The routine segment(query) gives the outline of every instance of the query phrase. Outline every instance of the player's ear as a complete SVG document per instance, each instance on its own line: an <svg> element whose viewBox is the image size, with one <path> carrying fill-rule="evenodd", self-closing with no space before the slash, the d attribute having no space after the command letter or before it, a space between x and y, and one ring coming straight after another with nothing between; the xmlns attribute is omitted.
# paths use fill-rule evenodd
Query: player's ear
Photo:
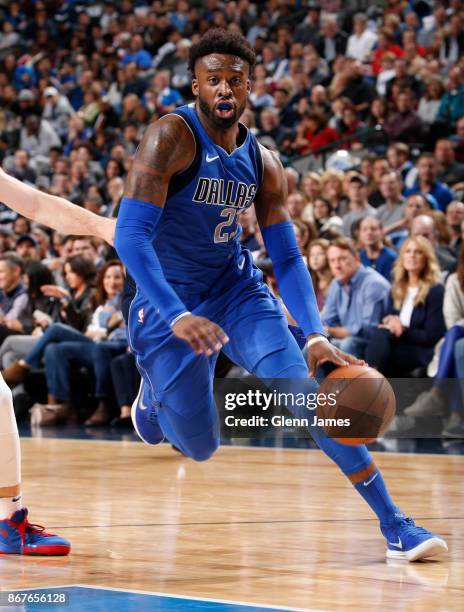
<svg viewBox="0 0 464 612"><path fill-rule="evenodd" d="M248 78L246 82L246 87L248 96L251 92L251 79Z"/></svg>
<svg viewBox="0 0 464 612"><path fill-rule="evenodd" d="M196 97L198 96L198 79L194 76L192 79L191 86L193 95Z"/></svg>

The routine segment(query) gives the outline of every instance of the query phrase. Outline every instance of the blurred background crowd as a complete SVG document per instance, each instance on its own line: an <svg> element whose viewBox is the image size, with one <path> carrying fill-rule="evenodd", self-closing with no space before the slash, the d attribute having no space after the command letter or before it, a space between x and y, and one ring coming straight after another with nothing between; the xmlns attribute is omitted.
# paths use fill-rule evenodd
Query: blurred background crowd
<svg viewBox="0 0 464 612"><path fill-rule="evenodd" d="M242 120L263 145L277 152L285 166L289 192L287 206L303 256L310 270L326 330L334 343L392 376L430 376L434 385L405 411L404 428L419 416L440 416L446 436L464 437L461 392L458 383L451 395L443 380L464 378L464 200L464 1L350 0L292 1L80 0L0 1L0 163L6 172L48 193L61 196L100 215L113 216L123 192L124 180L146 125L192 99L187 63L190 45L212 26L242 32L255 49L258 59L253 78L253 90ZM129 426L130 405L139 387L133 357L127 349L120 306L124 272L113 249L93 239L64 236L28 222L0 202L0 366L14 393L18 417L27 413L32 403L32 422L43 426L72 420L96 426L112 421L115 426ZM242 243L249 248L271 287L278 292L252 208L241 215ZM217 374L224 375L231 366L220 359Z"/></svg>

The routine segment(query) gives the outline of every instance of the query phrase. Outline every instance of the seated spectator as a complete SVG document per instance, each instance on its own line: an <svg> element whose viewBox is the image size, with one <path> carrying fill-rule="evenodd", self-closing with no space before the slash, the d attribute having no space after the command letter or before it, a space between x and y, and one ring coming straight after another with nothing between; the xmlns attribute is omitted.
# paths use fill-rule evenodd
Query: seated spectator
<svg viewBox="0 0 464 612"><path fill-rule="evenodd" d="M322 239L315 239L310 242L307 251L307 256L308 266L311 276L315 292L317 303L320 311L322 311L325 303L327 293L333 278L328 262L327 255L327 251L330 244L328 240Z"/></svg>
<svg viewBox="0 0 464 612"><path fill-rule="evenodd" d="M24 264L22 259L17 254L10 252L0 255L0 345L8 336L22 332L17 322L22 316L26 309L28 304L28 297L27 290L22 280L22 276L24 271Z"/></svg>
<svg viewBox="0 0 464 612"><path fill-rule="evenodd" d="M365 358L371 367L376 368L385 375L405 375L419 367L426 367L432 358L434 346L445 332L445 324L442 313L444 289L439 282L439 270L438 263L431 244L422 236L406 239L401 249L393 272L394 278L388 298L387 309L379 327L372 332L365 353Z"/></svg>
<svg viewBox="0 0 464 612"><path fill-rule="evenodd" d="M333 213L340 214L346 206L346 197L344 196L343 185L344 174L336 170L326 170L321 178L321 195L325 200L329 202L331 209Z"/></svg>
<svg viewBox="0 0 464 612"><path fill-rule="evenodd" d="M337 129L340 138L347 139L349 140L342 145L342 148L361 148L361 144L359 138L359 132L366 126L360 119L357 111L354 105L348 102L345 106L342 112L342 117L337 123Z"/></svg>
<svg viewBox="0 0 464 612"><path fill-rule="evenodd" d="M339 136L336 130L328 126L328 120L326 116L319 112L315 111L306 111L303 116L297 128L296 137L294 143L294 148L298 154L303 155L311 152L316 153L318 149L338 140Z"/></svg>
<svg viewBox="0 0 464 612"><path fill-rule="evenodd" d="M347 57L353 58L362 62L366 61L370 56L372 50L377 40L377 34L372 30L367 28L367 16L363 13L356 13L353 18L353 34L349 37L346 52Z"/></svg>
<svg viewBox="0 0 464 612"><path fill-rule="evenodd" d="M375 328L383 316L390 287L389 282L376 271L365 267L360 262L359 256L353 243L345 238L337 238L330 245L327 252L328 262L334 278L329 288L322 316L322 320L327 334L331 337L333 343L343 350L358 357L362 357L370 334Z"/></svg>
<svg viewBox="0 0 464 612"><path fill-rule="evenodd" d="M437 226L433 216L429 215L419 215L412 220L411 227L411 237L421 236L427 239L434 249L436 257L442 272L453 272L456 270L457 260L455 255L452 249L439 243L438 237Z"/></svg>
<svg viewBox="0 0 464 612"><path fill-rule="evenodd" d="M287 209L290 216L293 220L297 219L301 219L301 216L305 208L306 204L305 198L301 192L297 191L289 194L286 201L285 206Z"/></svg>
<svg viewBox="0 0 464 612"><path fill-rule="evenodd" d="M314 45L320 56L330 63L339 55L344 55L347 44L347 37L346 33L340 30L336 18L328 14L322 21L319 35L314 40Z"/></svg>
<svg viewBox="0 0 464 612"><path fill-rule="evenodd" d="M37 243L34 238L30 235L24 234L17 239L15 249L16 254L24 261L31 260L35 260L39 259L37 248Z"/></svg>
<svg viewBox="0 0 464 612"><path fill-rule="evenodd" d="M392 99L392 91L394 86L397 86L400 90L409 91L413 94L413 98L417 99L420 98L422 91L422 83L413 75L408 72L408 64L404 58L396 58L394 64L394 69L395 73L393 78L387 82L386 90L386 97L390 102Z"/></svg>
<svg viewBox="0 0 464 612"><path fill-rule="evenodd" d="M388 117L384 125L384 129L390 139L408 143L420 143L423 136L423 122L414 110L414 100L412 92L409 90L399 92L396 102L396 106L394 110Z"/></svg>
<svg viewBox="0 0 464 612"><path fill-rule="evenodd" d="M380 192L385 201L377 210L377 216L382 225L386 227L401 220L404 212L405 201L401 194L401 182L397 172L389 171L381 176L379 187Z"/></svg>
<svg viewBox="0 0 464 612"><path fill-rule="evenodd" d="M437 344L435 351L438 361L438 367L434 373L434 382L431 390L420 394L414 403L404 410L408 417L417 417L444 416L448 413L447 409L450 405L450 417L444 428L442 436L462 437L464 430L463 426L462 395L458 386L452 387L446 383L448 379L459 377L462 370L463 345L464 331L464 250L461 250L457 272L450 275L447 281L444 294L443 312L447 330L443 340ZM413 425L413 423L407 423L404 425Z"/></svg>
<svg viewBox="0 0 464 612"><path fill-rule="evenodd" d="M427 213L431 210L429 201L421 194L417 193L408 197L404 206L402 219L384 228L384 235L388 235L389 240L391 240L396 249L400 248L404 241L409 236L412 220L419 215Z"/></svg>
<svg viewBox="0 0 464 612"><path fill-rule="evenodd" d="M388 28L381 28L378 33L378 44L372 55L372 73L376 76L381 72L381 60L383 55L388 52L392 53L397 57L402 57L404 53L403 49L398 45L396 43L392 33Z"/></svg>
<svg viewBox="0 0 464 612"><path fill-rule="evenodd" d="M387 173L391 170L388 161L385 157L374 157L372 161L372 171L368 189L368 201L371 206L377 209L385 203L385 199L380 189L380 185L383 175Z"/></svg>
<svg viewBox="0 0 464 612"><path fill-rule="evenodd" d="M300 183L302 193L306 201L306 205L301 218L306 221L313 222L313 204L316 198L320 196L321 192L321 176L316 172L309 172L304 174Z"/></svg>
<svg viewBox="0 0 464 612"><path fill-rule="evenodd" d="M316 238L317 234L314 224L306 222L300 219L293 219L293 227L300 252L302 253L303 259L307 265L306 256L308 243Z"/></svg>
<svg viewBox="0 0 464 612"><path fill-rule="evenodd" d="M391 282L391 276L392 268L397 256L396 252L384 245L382 238L383 234L382 229L382 225L378 218L370 216L361 219L359 229L360 259L362 264L367 267L372 268L384 277L387 281Z"/></svg>
<svg viewBox="0 0 464 612"><path fill-rule="evenodd" d="M257 138L260 139L267 137L271 138L275 142L277 146L288 136L289 130L280 124L279 111L273 107L267 106L261 112L259 116L260 124L261 127L257 134Z"/></svg>
<svg viewBox="0 0 464 612"><path fill-rule="evenodd" d="M44 103L42 115L42 118L48 121L62 140L65 140L68 133L70 118L76 113L65 95L61 95L55 87L51 86L44 89Z"/></svg>
<svg viewBox="0 0 464 612"><path fill-rule="evenodd" d="M73 368L83 366L94 370L96 382L95 397L99 399L99 405L91 417L85 421L85 426L100 426L108 423L111 417L110 401L112 396L111 371L110 364L114 357L125 352L127 345L121 308L121 297L124 281L123 267L120 261L110 260L99 272L96 287L96 301L97 307L84 334L69 328L62 327L51 334L44 352L46 376L49 393L49 401L48 405L34 404L31 413L31 418L36 424L49 425L68 419L73 413L71 390L71 376Z"/></svg>
<svg viewBox="0 0 464 612"><path fill-rule="evenodd" d="M343 222L341 218L334 213L328 201L321 197L317 197L314 202L312 210L312 214L318 237L321 238L332 239L342 234L342 226Z"/></svg>
<svg viewBox="0 0 464 612"><path fill-rule="evenodd" d="M437 163L437 180L450 186L453 190L461 188L464 181L464 164L456 162L453 143L447 139L440 139L436 142L434 155Z"/></svg>
<svg viewBox="0 0 464 612"><path fill-rule="evenodd" d="M447 226L450 236L450 246L454 251L457 257L458 256L461 248L462 240L462 224L464 220L464 202L454 201L448 205L446 212L446 220Z"/></svg>
<svg viewBox="0 0 464 612"><path fill-rule="evenodd" d="M389 145L387 152L387 159L390 166L393 170L399 173L403 183L406 183L407 177L409 173L414 166L410 159L409 160L410 153L408 145L404 143L394 143Z"/></svg>
<svg viewBox="0 0 464 612"><path fill-rule="evenodd" d="M10 160L6 159L3 165L4 169L11 175L19 180L31 183L35 183L37 176L36 172L31 165L29 155L27 151L20 149L18 149Z"/></svg>
<svg viewBox="0 0 464 612"><path fill-rule="evenodd" d="M423 153L420 157L417 164L417 179L413 186L405 189L404 194L406 197L412 194L419 193L432 196L433 200L436 204L435 208L445 211L447 206L455 197L454 193L443 183L438 180L438 167L436 159L432 153Z"/></svg>
<svg viewBox="0 0 464 612"><path fill-rule="evenodd" d="M49 154L51 148L61 146L61 141L59 136L53 127L49 122L34 115L31 115L26 118L20 133L19 147L27 152L32 157L36 157L40 159L46 158Z"/></svg>
<svg viewBox="0 0 464 612"><path fill-rule="evenodd" d="M422 121L427 125L432 125L436 120L439 108L444 91L444 87L440 77L435 77L430 79L426 87L426 89L419 101L418 114Z"/></svg>
<svg viewBox="0 0 464 612"><path fill-rule="evenodd" d="M458 120L464 116L464 82L462 70L458 65L450 70L446 84L446 92L441 100L437 118L446 130L446 134L450 133Z"/></svg>
<svg viewBox="0 0 464 612"><path fill-rule="evenodd" d="M347 212L342 216L343 226L343 231L344 235L350 237L351 235L351 226L358 220L369 215L376 216L376 211L373 207L369 205L367 198L366 179L361 175L356 173L351 176L348 185L348 201Z"/></svg>
<svg viewBox="0 0 464 612"><path fill-rule="evenodd" d="M122 64L125 65L134 62L138 69L147 70L151 67L152 61L152 57L150 53L143 48L143 38L140 34L136 34L131 37L130 48L125 54L122 59Z"/></svg>
<svg viewBox="0 0 464 612"><path fill-rule="evenodd" d="M48 326L45 332L39 339L30 353L23 359L17 361L3 371L4 380L12 387L25 381L30 368L40 368L43 353L51 338L55 338L57 330L72 328L82 331L87 327L93 311L94 297L94 291L92 285L95 275L95 268L91 262L78 255L67 259L64 268L66 280L69 290L53 284L41 286L42 294L46 297L53 298L60 301L60 318L63 324L57 323Z"/></svg>

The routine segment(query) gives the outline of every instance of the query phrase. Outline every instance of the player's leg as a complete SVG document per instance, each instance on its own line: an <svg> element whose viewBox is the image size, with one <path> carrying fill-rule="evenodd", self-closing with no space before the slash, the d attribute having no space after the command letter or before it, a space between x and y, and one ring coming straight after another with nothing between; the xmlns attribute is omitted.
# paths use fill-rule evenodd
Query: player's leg
<svg viewBox="0 0 464 612"><path fill-rule="evenodd" d="M0 376L0 542L0 554L55 555L67 555L70 550L70 543L62 537L46 533L43 529L32 525L28 521L28 510L22 506L21 495L21 466L20 443L13 406L11 391Z"/></svg>
<svg viewBox="0 0 464 612"><path fill-rule="evenodd" d="M165 437L185 455L199 461L208 459L215 451L219 445L219 422L212 392L212 375L216 357L210 358L196 354L186 343L176 338L154 310L141 296L136 296L129 314L128 333L131 347L135 356L137 367L142 377L139 393L133 405L132 416L135 429L144 442L151 444L159 443ZM144 313L142 318L136 315L142 307Z"/></svg>
<svg viewBox="0 0 464 612"><path fill-rule="evenodd" d="M225 353L234 361L259 377L265 379L275 379L298 380L298 391L308 393L317 392L317 383L308 377L308 368L296 341L289 331L285 319L271 296L268 303L263 303L263 297L255 294L235 308L233 314L224 321L223 327L231 340L224 348ZM447 549L444 541L428 531L414 525L413 521L405 516L394 503L389 494L381 474L364 445L350 446L342 444L328 437L322 429L316 426L311 426L310 431L316 443L340 468L379 518L382 532L387 540L387 555L412 560L434 555ZM256 346L250 346L250 329L254 330L254 336L258 341ZM268 343L270 321L272 321L272 337ZM274 308L274 318L270 315ZM245 325L236 323L246 321Z"/></svg>

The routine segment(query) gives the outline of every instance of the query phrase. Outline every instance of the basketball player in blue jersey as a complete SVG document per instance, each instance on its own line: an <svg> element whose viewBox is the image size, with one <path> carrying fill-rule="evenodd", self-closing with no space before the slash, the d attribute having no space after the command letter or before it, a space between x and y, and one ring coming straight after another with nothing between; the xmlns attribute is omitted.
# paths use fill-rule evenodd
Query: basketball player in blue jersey
<svg viewBox="0 0 464 612"><path fill-rule="evenodd" d="M132 410L135 429L146 444L158 444L165 437L187 456L199 461L208 459L219 446L219 424L212 393L213 370L218 351L222 350L235 362L261 378L301 379L316 388L307 375L313 375L320 364L327 361L340 365L360 362L330 346L323 332L310 277L299 252L291 224L285 209L286 181L281 164L275 156L258 145L246 128L238 122L250 91L250 73L254 65L255 55L243 36L213 29L191 48L190 64L195 105L180 108L148 127L128 177L116 227L115 244L133 279L128 282L128 336L143 380ZM448 550L442 538L416 525L397 508L390 497L382 477L364 446L345 446L328 437L315 426L310 431L321 449L339 466L379 518L381 530L387 542L387 556L412 561L432 556ZM268 253L272 259L281 296L308 338L309 368L288 328L279 304L268 291L248 252L239 243L239 214L253 202ZM111 229L95 215L93 224L69 203L42 193L40 197L41 220L48 215L60 232L63 215L73 221L74 233L86 232L111 242ZM0 199L19 212L32 217L24 190L35 191L10 178L4 190L0 171Z"/></svg>
<svg viewBox="0 0 464 612"><path fill-rule="evenodd" d="M285 208L286 182L282 166L276 156L259 145L251 134L239 121L250 92L250 78L255 59L253 50L241 35L213 29L192 46L189 57L195 103L175 110L147 128L128 176L116 226L115 246L137 286L128 311L128 336L143 381L133 408L133 422L140 437L148 444L157 444L165 437L187 456L199 461L208 459L219 446L219 422L212 391L213 371L219 349L233 361L261 378L308 379L308 368L279 305L267 289L247 250L241 248L239 240L240 213L254 202L266 249L272 260L280 293L287 307L308 338L310 376L319 364L328 361L338 365L358 362L331 346L324 335L310 277L299 252L292 226ZM415 561L448 550L444 540L417 525L395 506L365 446L345 446L325 436L317 427L311 433L322 450L342 469L379 518L381 530L387 541L387 556Z"/></svg>

